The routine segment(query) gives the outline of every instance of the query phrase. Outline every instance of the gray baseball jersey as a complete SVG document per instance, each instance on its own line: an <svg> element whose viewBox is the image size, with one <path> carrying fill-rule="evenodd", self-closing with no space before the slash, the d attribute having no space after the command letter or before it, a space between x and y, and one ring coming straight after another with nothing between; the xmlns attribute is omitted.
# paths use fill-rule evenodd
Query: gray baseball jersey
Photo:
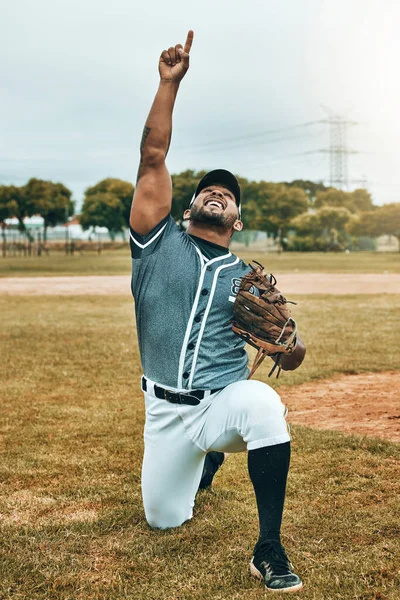
<svg viewBox="0 0 400 600"><path fill-rule="evenodd" d="M146 377L161 385L179 390L205 390L221 388L240 380L246 379L248 375L248 357L244 342L232 332L229 322L232 318L233 306L240 279L250 269L245 263L227 249L215 246L214 258L207 258L204 243L181 230L169 215L144 237L130 229L130 242L132 258L132 293L134 297L139 346L143 370Z"/></svg>

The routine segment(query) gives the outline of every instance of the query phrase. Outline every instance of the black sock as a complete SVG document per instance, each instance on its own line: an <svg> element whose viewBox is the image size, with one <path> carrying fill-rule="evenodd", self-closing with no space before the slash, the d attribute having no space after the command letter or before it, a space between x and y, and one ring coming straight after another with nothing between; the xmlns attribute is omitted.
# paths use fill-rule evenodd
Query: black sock
<svg viewBox="0 0 400 600"><path fill-rule="evenodd" d="M287 476L289 468L290 458L290 441L286 443L264 447L254 450L248 451L248 467L249 473L255 492L259 516L260 530L260 534L259 541L270 539L280 541L280 533L285 496Z"/></svg>
<svg viewBox="0 0 400 600"><path fill-rule="evenodd" d="M217 471L224 461L225 456L223 452L211 451L206 454L201 480L199 485L199 489L204 489L211 486L214 476Z"/></svg>

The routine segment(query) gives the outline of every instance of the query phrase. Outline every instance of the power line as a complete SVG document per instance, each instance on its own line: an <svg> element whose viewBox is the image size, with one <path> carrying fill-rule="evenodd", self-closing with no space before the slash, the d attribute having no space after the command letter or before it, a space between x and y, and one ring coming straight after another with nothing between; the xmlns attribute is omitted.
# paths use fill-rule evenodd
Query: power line
<svg viewBox="0 0 400 600"><path fill-rule="evenodd" d="M302 152L292 153L288 154L274 155L271 159L272 164L280 160L284 160L288 158L292 158L305 159L308 155L313 154L319 154L319 151L304 151ZM250 159L245 161L241 161L241 165L245 165L250 164L254 167L258 167L265 166L265 160L262 162L252 159Z"/></svg>
<svg viewBox="0 0 400 600"><path fill-rule="evenodd" d="M390 183L372 182L370 180L369 184L373 186L398 187L400 187L400 182L396 183Z"/></svg>
<svg viewBox="0 0 400 600"><path fill-rule="evenodd" d="M188 146L175 146L174 150L183 150L187 151L200 148L207 149L211 147L216 146L222 145L228 143L239 142L245 140L251 140L257 138L268 136L275 133L279 133L293 130L310 126L322 122L321 120L316 120L314 121L306 122L286 127L274 129L266 130L262 132L237 136L231 138L227 138L220 140L216 140L199 144Z"/></svg>
<svg viewBox="0 0 400 600"><path fill-rule="evenodd" d="M239 150L251 149L255 147L259 147L265 145L283 142L298 139L311 138L315 138L321 135L320 133L316 134L311 134L293 135L261 140L254 142L250 145L248 143L244 144L236 143L235 145L231 144L226 146L222 146L217 148L207 148L201 149L199 148L189 149L184 152L188 154L208 153L206 154L225 152L223 153Z"/></svg>

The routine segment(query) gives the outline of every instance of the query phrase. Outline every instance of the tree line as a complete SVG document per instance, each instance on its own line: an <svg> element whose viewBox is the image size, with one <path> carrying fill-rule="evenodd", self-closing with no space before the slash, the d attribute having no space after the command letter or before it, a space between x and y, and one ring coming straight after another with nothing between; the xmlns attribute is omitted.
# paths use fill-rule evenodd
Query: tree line
<svg viewBox="0 0 400 600"><path fill-rule="evenodd" d="M32 178L24 186L4 185L0 185L0 223L4 232L6 219L13 217L17 218L19 226L19 230L26 235L29 241L33 241L32 235L27 228L24 221L27 216L40 215L44 221L44 240L46 240L47 230L48 228L67 221L69 217L73 215L75 203L71 200L72 192L65 186L61 183L55 183L34 178Z"/></svg>
<svg viewBox="0 0 400 600"><path fill-rule="evenodd" d="M345 248L362 249L372 249L371 239L384 234L393 235L400 241L400 203L393 203L378 207L373 204L371 196L365 188L350 192L329 188L321 183L304 180L276 183L264 181L254 181L238 176L242 191L242 216L245 228L240 238L246 243L254 230L267 232L286 250L308 251L315 250L341 250ZM6 218L17 217L20 231L32 238L24 223L25 217L40 214L44 221L44 241L48 227L63 223L74 213L75 204L70 190L64 184L32 178L24 186L0 185L0 223L4 230ZM99 226L108 228L112 240L129 226L129 215L134 186L129 182L114 178L107 178L86 189L79 220L83 228L88 229ZM173 188L172 215L177 222L181 222L184 210L188 207L197 183L206 171L187 170L172 176Z"/></svg>

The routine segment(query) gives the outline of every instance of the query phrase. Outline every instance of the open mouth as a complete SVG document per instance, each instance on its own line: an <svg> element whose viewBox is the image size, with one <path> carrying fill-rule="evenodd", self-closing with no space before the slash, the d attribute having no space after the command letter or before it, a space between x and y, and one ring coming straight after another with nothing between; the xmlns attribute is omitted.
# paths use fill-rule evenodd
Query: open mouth
<svg viewBox="0 0 400 600"><path fill-rule="evenodd" d="M204 205L207 206L215 206L215 207L223 210L225 209L225 205L222 200L218 200L218 199L213 198L206 201Z"/></svg>

